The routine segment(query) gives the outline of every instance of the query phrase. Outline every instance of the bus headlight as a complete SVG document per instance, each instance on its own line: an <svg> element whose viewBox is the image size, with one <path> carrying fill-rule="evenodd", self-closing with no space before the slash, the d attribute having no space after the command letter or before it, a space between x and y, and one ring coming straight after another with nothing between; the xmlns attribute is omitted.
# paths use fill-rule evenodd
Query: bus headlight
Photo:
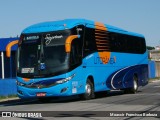
<svg viewBox="0 0 160 120"><path fill-rule="evenodd" d="M36 83L31 83L27 84L20 82L17 80L16 83L19 87L20 86L31 88L36 88L40 89L49 87L54 86L60 84L62 84L72 79L75 75L76 74L71 75L70 77L62 79L60 79L57 81L54 80L53 82L49 80L47 82L47 80L35 82Z"/></svg>
<svg viewBox="0 0 160 120"><path fill-rule="evenodd" d="M19 86L24 86L27 85L23 83L18 81L17 79L16 84Z"/></svg>
<svg viewBox="0 0 160 120"><path fill-rule="evenodd" d="M67 78L59 80L60 81L56 81L57 84L62 84L72 79L75 75L74 73L73 75Z"/></svg>

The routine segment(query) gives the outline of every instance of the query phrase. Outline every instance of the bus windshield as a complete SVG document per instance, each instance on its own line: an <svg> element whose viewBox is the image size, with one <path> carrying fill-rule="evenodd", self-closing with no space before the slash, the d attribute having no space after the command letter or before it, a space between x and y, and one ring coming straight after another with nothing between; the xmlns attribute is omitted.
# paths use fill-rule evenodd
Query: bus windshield
<svg viewBox="0 0 160 120"><path fill-rule="evenodd" d="M69 69L69 53L66 53L65 50L65 43L66 39L69 35L69 31L63 31L59 32L45 33L40 34L28 35L23 35L22 41L18 48L17 67L18 68L17 75L21 77L31 78L44 77L48 77L56 75L61 73Z"/></svg>

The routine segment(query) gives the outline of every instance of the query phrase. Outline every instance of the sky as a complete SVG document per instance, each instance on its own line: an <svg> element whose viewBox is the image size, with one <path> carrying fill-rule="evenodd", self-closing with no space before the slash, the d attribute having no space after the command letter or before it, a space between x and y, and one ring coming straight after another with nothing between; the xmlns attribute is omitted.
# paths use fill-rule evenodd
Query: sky
<svg viewBox="0 0 160 120"><path fill-rule="evenodd" d="M148 46L156 46L160 45L160 0L0 0L0 38L14 37L21 34L22 30L31 25L42 22L51 21L61 20L71 18L82 18L94 21L102 22L103 23L121 28L130 31L142 34L145 36L146 42Z"/></svg>

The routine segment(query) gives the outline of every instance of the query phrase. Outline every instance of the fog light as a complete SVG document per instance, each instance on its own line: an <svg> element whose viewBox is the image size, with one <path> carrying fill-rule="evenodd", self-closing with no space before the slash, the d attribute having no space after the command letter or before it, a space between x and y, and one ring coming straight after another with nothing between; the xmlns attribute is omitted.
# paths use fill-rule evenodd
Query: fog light
<svg viewBox="0 0 160 120"><path fill-rule="evenodd" d="M64 92L67 91L68 88L63 88L61 91L62 94Z"/></svg>
<svg viewBox="0 0 160 120"><path fill-rule="evenodd" d="M22 95L23 95L23 92L19 90L17 92Z"/></svg>

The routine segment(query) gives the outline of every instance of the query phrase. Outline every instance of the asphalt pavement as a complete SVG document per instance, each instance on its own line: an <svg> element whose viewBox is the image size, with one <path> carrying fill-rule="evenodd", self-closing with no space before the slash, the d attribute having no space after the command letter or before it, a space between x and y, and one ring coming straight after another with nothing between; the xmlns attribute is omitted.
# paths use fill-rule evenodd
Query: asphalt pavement
<svg viewBox="0 0 160 120"><path fill-rule="evenodd" d="M126 94L125 95L123 91L110 91L105 97L103 96L99 96L98 98L90 100L84 101L80 100L78 96L67 97L61 98L53 98L50 102L46 103L43 103L35 99L29 100L21 100L19 99L11 100L0 102L0 110L2 115L2 112L11 112L11 113L15 118L11 118L14 119L28 119L26 115L33 115L29 113L36 113L32 116L37 115L38 118L32 118L33 120L36 119L48 119L75 120L75 119L82 120L88 120L92 119L97 120L105 119L121 120L126 119L126 120L130 119L137 120L148 120L152 119L155 120L159 120L160 118L160 81L156 81L158 82L153 82L148 84L147 86L141 87L139 89L137 93L135 94ZM16 116L19 116L24 118L16 118ZM0 119L4 119L5 118L0 118ZM15 114L12 113L14 112Z"/></svg>

